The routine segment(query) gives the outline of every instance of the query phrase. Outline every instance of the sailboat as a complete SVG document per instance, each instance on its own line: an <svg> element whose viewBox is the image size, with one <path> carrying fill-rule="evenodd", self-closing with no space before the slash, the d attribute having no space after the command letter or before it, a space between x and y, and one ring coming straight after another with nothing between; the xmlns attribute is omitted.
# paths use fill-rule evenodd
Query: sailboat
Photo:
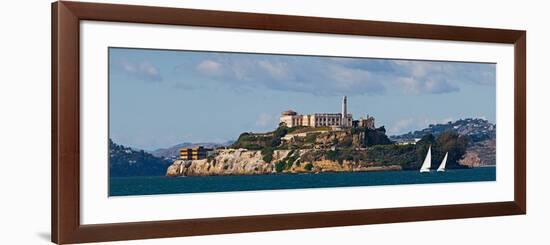
<svg viewBox="0 0 550 245"><path fill-rule="evenodd" d="M420 171L421 173L426 172L430 172L431 164L431 145L430 145L426 156L424 161L420 169Z"/></svg>
<svg viewBox="0 0 550 245"><path fill-rule="evenodd" d="M437 170L437 172L443 172L445 171L446 161L447 163L448 152L447 152L444 157L440 165Z"/></svg>

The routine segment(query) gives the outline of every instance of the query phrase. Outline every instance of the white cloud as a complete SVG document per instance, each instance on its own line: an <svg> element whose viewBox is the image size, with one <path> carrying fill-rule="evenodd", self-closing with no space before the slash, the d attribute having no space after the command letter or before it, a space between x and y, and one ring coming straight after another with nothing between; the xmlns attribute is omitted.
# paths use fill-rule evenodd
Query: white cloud
<svg viewBox="0 0 550 245"><path fill-rule="evenodd" d="M275 79L281 79L287 77L288 73L288 68L286 63L282 62L268 62L270 61L260 60L262 61L258 61L258 63L259 67L265 69L263 70L267 71L270 76Z"/></svg>
<svg viewBox="0 0 550 245"><path fill-rule="evenodd" d="M204 74L211 75L217 75L221 74L222 65L219 63L215 61L211 60L204 60L197 65L197 70L202 73Z"/></svg>
<svg viewBox="0 0 550 245"><path fill-rule="evenodd" d="M397 70L398 78L394 81L400 85L403 91L408 94L426 94L424 93L435 94L457 92L460 90L457 84L456 77L462 75L452 71L453 68L459 64L456 63L440 62L412 61L406 60L393 61Z"/></svg>
<svg viewBox="0 0 550 245"><path fill-rule="evenodd" d="M480 85L494 85L496 80L495 73L495 64L489 64L470 63L450 62L424 61L404 60L393 61L396 72L400 78L396 81L401 84L404 92L408 93L419 94L429 93L434 94L458 92L460 89L460 84L465 83Z"/></svg>
<svg viewBox="0 0 550 245"><path fill-rule="evenodd" d="M388 129L388 135L394 135L403 133L406 131L407 133L409 129L410 131L411 126L415 124L415 119L411 118L405 118L407 119L402 119L395 122L391 124L391 125Z"/></svg>
<svg viewBox="0 0 550 245"><path fill-rule="evenodd" d="M308 60L290 57L277 57L277 56L257 58L253 56L218 57L215 61L209 59L201 61L197 67L200 73L210 75L215 72L216 76L214 80L237 89L260 87L280 91L286 91L310 93L319 95L366 94L376 94L383 93L385 88L382 84L380 79L370 79L368 71L364 70L346 67L336 63L309 57Z"/></svg>
<svg viewBox="0 0 550 245"><path fill-rule="evenodd" d="M151 63L146 61L138 62L132 62L125 60L121 60L118 65L121 71L130 76L143 81L159 82L163 80L159 70L156 66Z"/></svg>
<svg viewBox="0 0 550 245"><path fill-rule="evenodd" d="M438 80L433 79L429 78L423 78L405 77L397 80L397 83L401 85L402 90L407 94L423 94L427 93L434 94L446 93L457 92L459 91L459 87L442 79Z"/></svg>
<svg viewBox="0 0 550 245"><path fill-rule="evenodd" d="M273 116L267 113L261 113L258 117L255 124L260 127L276 126L276 117Z"/></svg>
<svg viewBox="0 0 550 245"><path fill-rule="evenodd" d="M280 91L302 92L318 95L375 95L384 94L388 91L394 94L437 94L459 92L461 87L461 83L488 85L494 84L495 67L490 64L404 60L330 58L306 56L290 56L223 53L207 57L196 65L196 70L202 75L208 75L211 82L228 86L238 90L254 88L263 88Z"/></svg>

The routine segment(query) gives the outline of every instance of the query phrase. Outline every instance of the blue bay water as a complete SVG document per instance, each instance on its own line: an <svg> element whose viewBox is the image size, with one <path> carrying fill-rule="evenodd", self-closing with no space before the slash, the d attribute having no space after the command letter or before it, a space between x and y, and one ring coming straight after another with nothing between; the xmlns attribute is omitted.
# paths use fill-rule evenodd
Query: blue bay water
<svg viewBox="0 0 550 245"><path fill-rule="evenodd" d="M294 189L340 187L365 186L412 184L441 183L487 181L496 181L496 167L483 167L481 168L448 170L444 172L419 173L418 171L399 171L365 172L328 173L310 174L280 174L258 175L226 176L204 176L170 177L157 176L153 177L130 177L110 178L109 187L109 196L116 196L143 195L164 194L189 193L219 192L265 190Z"/></svg>

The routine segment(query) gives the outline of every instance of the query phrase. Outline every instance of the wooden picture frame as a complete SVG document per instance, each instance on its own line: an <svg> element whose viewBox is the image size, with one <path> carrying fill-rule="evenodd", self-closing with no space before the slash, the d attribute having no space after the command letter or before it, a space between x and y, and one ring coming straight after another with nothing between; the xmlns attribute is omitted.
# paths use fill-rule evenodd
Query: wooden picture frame
<svg viewBox="0 0 550 245"><path fill-rule="evenodd" d="M526 31L404 23L263 14L122 5L61 1L52 4L52 102L52 115L51 204L52 210L51 227L52 241L59 244L200 235L313 228L448 219L526 214ZM230 28L369 36L497 43L514 44L514 84L515 88L514 109L515 117L514 126L515 146L514 159L514 201L486 203L340 211L196 219L90 225L82 225L80 221L80 139L79 32L79 23L83 20Z"/></svg>

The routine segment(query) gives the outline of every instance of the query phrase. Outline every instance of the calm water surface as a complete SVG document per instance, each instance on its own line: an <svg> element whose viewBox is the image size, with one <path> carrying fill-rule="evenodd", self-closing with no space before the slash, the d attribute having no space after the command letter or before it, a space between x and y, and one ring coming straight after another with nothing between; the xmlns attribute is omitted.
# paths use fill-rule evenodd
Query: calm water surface
<svg viewBox="0 0 550 245"><path fill-rule="evenodd" d="M484 167L471 169L449 170L442 172L420 173L416 171L355 172L341 173L297 174L280 174L236 176L204 176L176 177L134 177L110 178L109 191L110 196L146 195L159 194L190 193L217 192L261 190L293 189L338 187L365 186L434 183L488 181L496 181L496 167Z"/></svg>

